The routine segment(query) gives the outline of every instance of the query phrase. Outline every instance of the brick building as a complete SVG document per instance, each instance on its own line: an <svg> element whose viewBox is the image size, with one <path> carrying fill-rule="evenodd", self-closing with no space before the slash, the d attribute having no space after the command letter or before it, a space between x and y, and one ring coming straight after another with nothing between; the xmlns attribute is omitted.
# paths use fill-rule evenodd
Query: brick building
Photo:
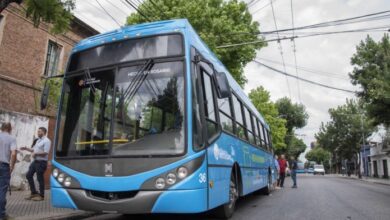
<svg viewBox="0 0 390 220"><path fill-rule="evenodd" d="M0 123L7 121L11 122L14 128L13 135L17 136L17 144L19 147L24 146L30 146L36 134L37 128L41 126L48 127L48 135L53 141L55 118L54 112L39 111L39 100L41 89L42 77L56 75L63 72L66 66L66 63L72 48L77 42L84 38L98 34L98 32L77 18L72 19L70 30L66 34L58 35L54 35L49 32L49 26L43 22L38 28L35 28L30 20L25 17L25 13L23 8L17 5L11 4L0 14ZM18 161L22 161L17 165L12 184L15 188L23 188L24 181L22 177L28 166L29 158L26 152L18 154ZM22 162L26 162L23 166Z"/></svg>

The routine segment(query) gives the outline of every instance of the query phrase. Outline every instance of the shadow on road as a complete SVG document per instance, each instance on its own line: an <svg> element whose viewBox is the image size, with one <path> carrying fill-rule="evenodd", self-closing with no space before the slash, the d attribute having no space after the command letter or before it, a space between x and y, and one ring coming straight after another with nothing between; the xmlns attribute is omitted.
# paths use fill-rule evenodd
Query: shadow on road
<svg viewBox="0 0 390 220"><path fill-rule="evenodd" d="M213 214L211 210L207 212L198 214L146 214L138 215L140 214L134 215L113 215L109 214L95 217L89 219L102 220L109 219L122 220L126 219L139 220L170 220L174 219L189 220L201 219L208 220L215 220L217 219ZM237 201L236 213L245 207L251 207L255 208L258 206L254 203L257 203L263 199L267 199L267 196L251 194L244 197Z"/></svg>

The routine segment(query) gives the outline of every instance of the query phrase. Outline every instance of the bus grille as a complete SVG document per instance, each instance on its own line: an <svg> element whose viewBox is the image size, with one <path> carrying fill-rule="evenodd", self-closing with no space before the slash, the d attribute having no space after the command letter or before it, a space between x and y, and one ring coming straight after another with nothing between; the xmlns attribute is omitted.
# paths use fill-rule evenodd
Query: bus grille
<svg viewBox="0 0 390 220"><path fill-rule="evenodd" d="M138 192L139 191L131 191L117 192L113 192L95 191L87 191L87 194L91 197L93 197L99 199L112 201L113 200L117 200L133 198Z"/></svg>

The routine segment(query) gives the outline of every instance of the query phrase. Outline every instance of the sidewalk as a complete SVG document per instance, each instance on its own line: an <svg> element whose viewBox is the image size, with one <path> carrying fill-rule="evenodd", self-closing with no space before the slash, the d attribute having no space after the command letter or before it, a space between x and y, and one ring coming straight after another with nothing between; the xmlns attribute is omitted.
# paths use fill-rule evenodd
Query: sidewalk
<svg viewBox="0 0 390 220"><path fill-rule="evenodd" d="M37 202L26 200L24 198L29 195L29 191L12 191L11 195L7 194L7 205L6 209L8 215L18 220L24 220L49 219L53 220L74 218L83 216L87 217L92 215L93 213L76 210L68 209L57 208L53 208L50 203L50 190L45 190L45 200Z"/></svg>
<svg viewBox="0 0 390 220"><path fill-rule="evenodd" d="M345 178L354 179L367 182L373 183L386 185L390 185L390 179L377 178L362 176L362 177L360 180L357 175L352 175L348 177L347 175L335 174L330 174L338 177Z"/></svg>

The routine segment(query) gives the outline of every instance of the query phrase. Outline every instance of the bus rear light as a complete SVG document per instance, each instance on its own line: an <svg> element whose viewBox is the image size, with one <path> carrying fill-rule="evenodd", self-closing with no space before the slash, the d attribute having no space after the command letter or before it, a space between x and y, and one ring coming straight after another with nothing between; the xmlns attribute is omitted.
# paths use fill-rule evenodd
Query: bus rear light
<svg viewBox="0 0 390 220"><path fill-rule="evenodd" d="M165 182L164 178L161 178L161 177L157 179L155 183L155 187L158 189L163 189L165 186Z"/></svg>
<svg viewBox="0 0 390 220"><path fill-rule="evenodd" d="M172 185L176 183L176 175L173 173L168 173L166 177L166 181L168 185Z"/></svg>
<svg viewBox="0 0 390 220"><path fill-rule="evenodd" d="M56 169L53 169L52 173L53 177L57 178L59 174L59 170L55 168Z"/></svg>
<svg viewBox="0 0 390 220"><path fill-rule="evenodd" d="M65 186L68 187L71 185L71 177L66 177L64 183Z"/></svg>
<svg viewBox="0 0 390 220"><path fill-rule="evenodd" d="M65 176L65 174L64 173L60 173L58 176L57 180L61 183L64 182Z"/></svg>
<svg viewBox="0 0 390 220"><path fill-rule="evenodd" d="M177 171L177 175L179 179L185 179L183 178L187 177L188 173L188 169L185 167L180 167Z"/></svg>

